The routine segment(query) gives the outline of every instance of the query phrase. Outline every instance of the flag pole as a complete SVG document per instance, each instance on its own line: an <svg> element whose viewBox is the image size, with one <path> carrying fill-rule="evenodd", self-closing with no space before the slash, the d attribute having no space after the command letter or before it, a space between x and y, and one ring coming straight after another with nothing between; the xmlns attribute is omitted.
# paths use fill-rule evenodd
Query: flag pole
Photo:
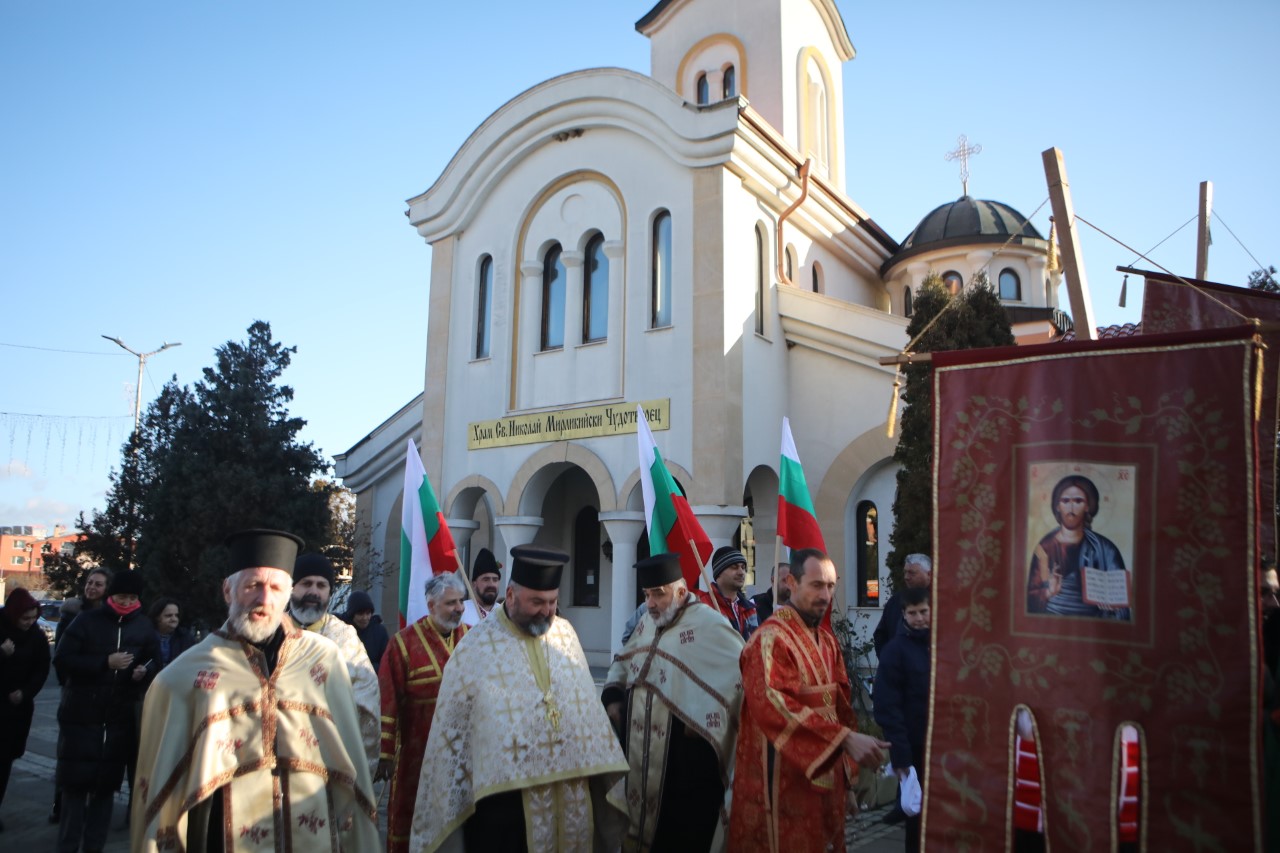
<svg viewBox="0 0 1280 853"><path fill-rule="evenodd" d="M781 561L783 542L781 534L775 534L775 557L773 566L771 570L771 588L773 592L774 601L776 606L778 595L778 578L777 569Z"/></svg>
<svg viewBox="0 0 1280 853"><path fill-rule="evenodd" d="M461 574L469 599L476 603L478 613L478 601L470 580L458 554L455 549L454 555L458 573Z"/></svg>
<svg viewBox="0 0 1280 853"><path fill-rule="evenodd" d="M691 549L699 568L702 577L708 584L708 593L718 613L723 616L724 612L718 602L718 597L714 586L714 582L701 558L694 540L690 537L689 542Z"/></svg>

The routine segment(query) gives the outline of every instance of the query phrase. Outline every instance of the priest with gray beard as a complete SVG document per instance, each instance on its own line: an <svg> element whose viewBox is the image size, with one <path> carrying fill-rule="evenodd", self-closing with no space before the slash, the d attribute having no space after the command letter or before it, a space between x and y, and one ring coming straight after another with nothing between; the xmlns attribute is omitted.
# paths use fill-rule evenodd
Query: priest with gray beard
<svg viewBox="0 0 1280 853"><path fill-rule="evenodd" d="M728 802L742 689L738 660L745 643L724 617L692 596L682 575L679 554L661 554L636 563L637 579L644 592L646 612L610 668L601 699L620 736L630 765L628 775L610 794L610 801L628 811L629 824L623 850L724 851L728 826Z"/></svg>
<svg viewBox="0 0 1280 853"><path fill-rule="evenodd" d="M146 693L130 835L134 853L181 849L195 853L218 851L374 851L380 847L370 772L359 744L359 726L347 668L336 646L284 619L292 585L290 575L301 539L281 531L255 529L227 537L227 576L222 589L230 611L226 623L164 668Z"/></svg>

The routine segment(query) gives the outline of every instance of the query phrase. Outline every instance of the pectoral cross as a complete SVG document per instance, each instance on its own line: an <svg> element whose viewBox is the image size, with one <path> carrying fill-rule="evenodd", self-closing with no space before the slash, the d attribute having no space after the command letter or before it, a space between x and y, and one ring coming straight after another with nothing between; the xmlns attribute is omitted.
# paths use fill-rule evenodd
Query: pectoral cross
<svg viewBox="0 0 1280 853"><path fill-rule="evenodd" d="M981 144L970 146L966 135L962 133L958 138L958 147L945 155L944 159L949 162L959 160L961 165L960 177L962 181L963 195L968 196L967 183L970 175L968 167L969 156L981 153Z"/></svg>
<svg viewBox="0 0 1280 853"><path fill-rule="evenodd" d="M543 700L546 707L545 715L547 720L554 730L558 731L561 719L561 713L555 700L549 690L544 693Z"/></svg>

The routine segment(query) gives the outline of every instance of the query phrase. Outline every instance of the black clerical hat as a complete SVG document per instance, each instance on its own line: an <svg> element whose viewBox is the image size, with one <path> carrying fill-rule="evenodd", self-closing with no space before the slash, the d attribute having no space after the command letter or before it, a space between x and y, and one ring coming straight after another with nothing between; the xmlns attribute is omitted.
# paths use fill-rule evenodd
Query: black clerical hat
<svg viewBox="0 0 1280 853"><path fill-rule="evenodd" d="M569 560L569 554L557 550L533 546L517 546L510 550L512 561L511 582L530 589L541 591L549 591L559 589L563 565Z"/></svg>
<svg viewBox="0 0 1280 853"><path fill-rule="evenodd" d="M292 573L298 550L303 546L303 539L285 531L266 529L248 529L231 534L223 541L228 550L227 576L234 574L242 569L268 567Z"/></svg>
<svg viewBox="0 0 1280 853"><path fill-rule="evenodd" d="M335 583L335 570L330 560L320 553L311 553L299 556L294 563L292 569L293 579L295 583L308 576L318 576L326 579L331 589Z"/></svg>
<svg viewBox="0 0 1280 853"><path fill-rule="evenodd" d="M638 583L641 589L646 589L664 586L682 578L680 555L675 553L663 553L646 558L634 564L636 570Z"/></svg>
<svg viewBox="0 0 1280 853"><path fill-rule="evenodd" d="M489 574L501 575L501 568L494 555L488 548L481 548L474 559L470 578L474 581L482 575Z"/></svg>

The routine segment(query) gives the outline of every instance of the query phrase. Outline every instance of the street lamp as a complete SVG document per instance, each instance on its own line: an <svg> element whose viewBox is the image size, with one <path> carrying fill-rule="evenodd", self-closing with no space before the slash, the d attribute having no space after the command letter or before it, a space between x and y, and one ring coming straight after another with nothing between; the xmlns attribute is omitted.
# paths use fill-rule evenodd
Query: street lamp
<svg viewBox="0 0 1280 853"><path fill-rule="evenodd" d="M101 335L106 339L113 342L138 358L138 371L135 400L135 425L134 432L137 433L140 422L141 394L141 383L147 358L170 348L180 346L182 343L163 343L159 349L145 353L139 353L133 350L116 337Z"/></svg>

